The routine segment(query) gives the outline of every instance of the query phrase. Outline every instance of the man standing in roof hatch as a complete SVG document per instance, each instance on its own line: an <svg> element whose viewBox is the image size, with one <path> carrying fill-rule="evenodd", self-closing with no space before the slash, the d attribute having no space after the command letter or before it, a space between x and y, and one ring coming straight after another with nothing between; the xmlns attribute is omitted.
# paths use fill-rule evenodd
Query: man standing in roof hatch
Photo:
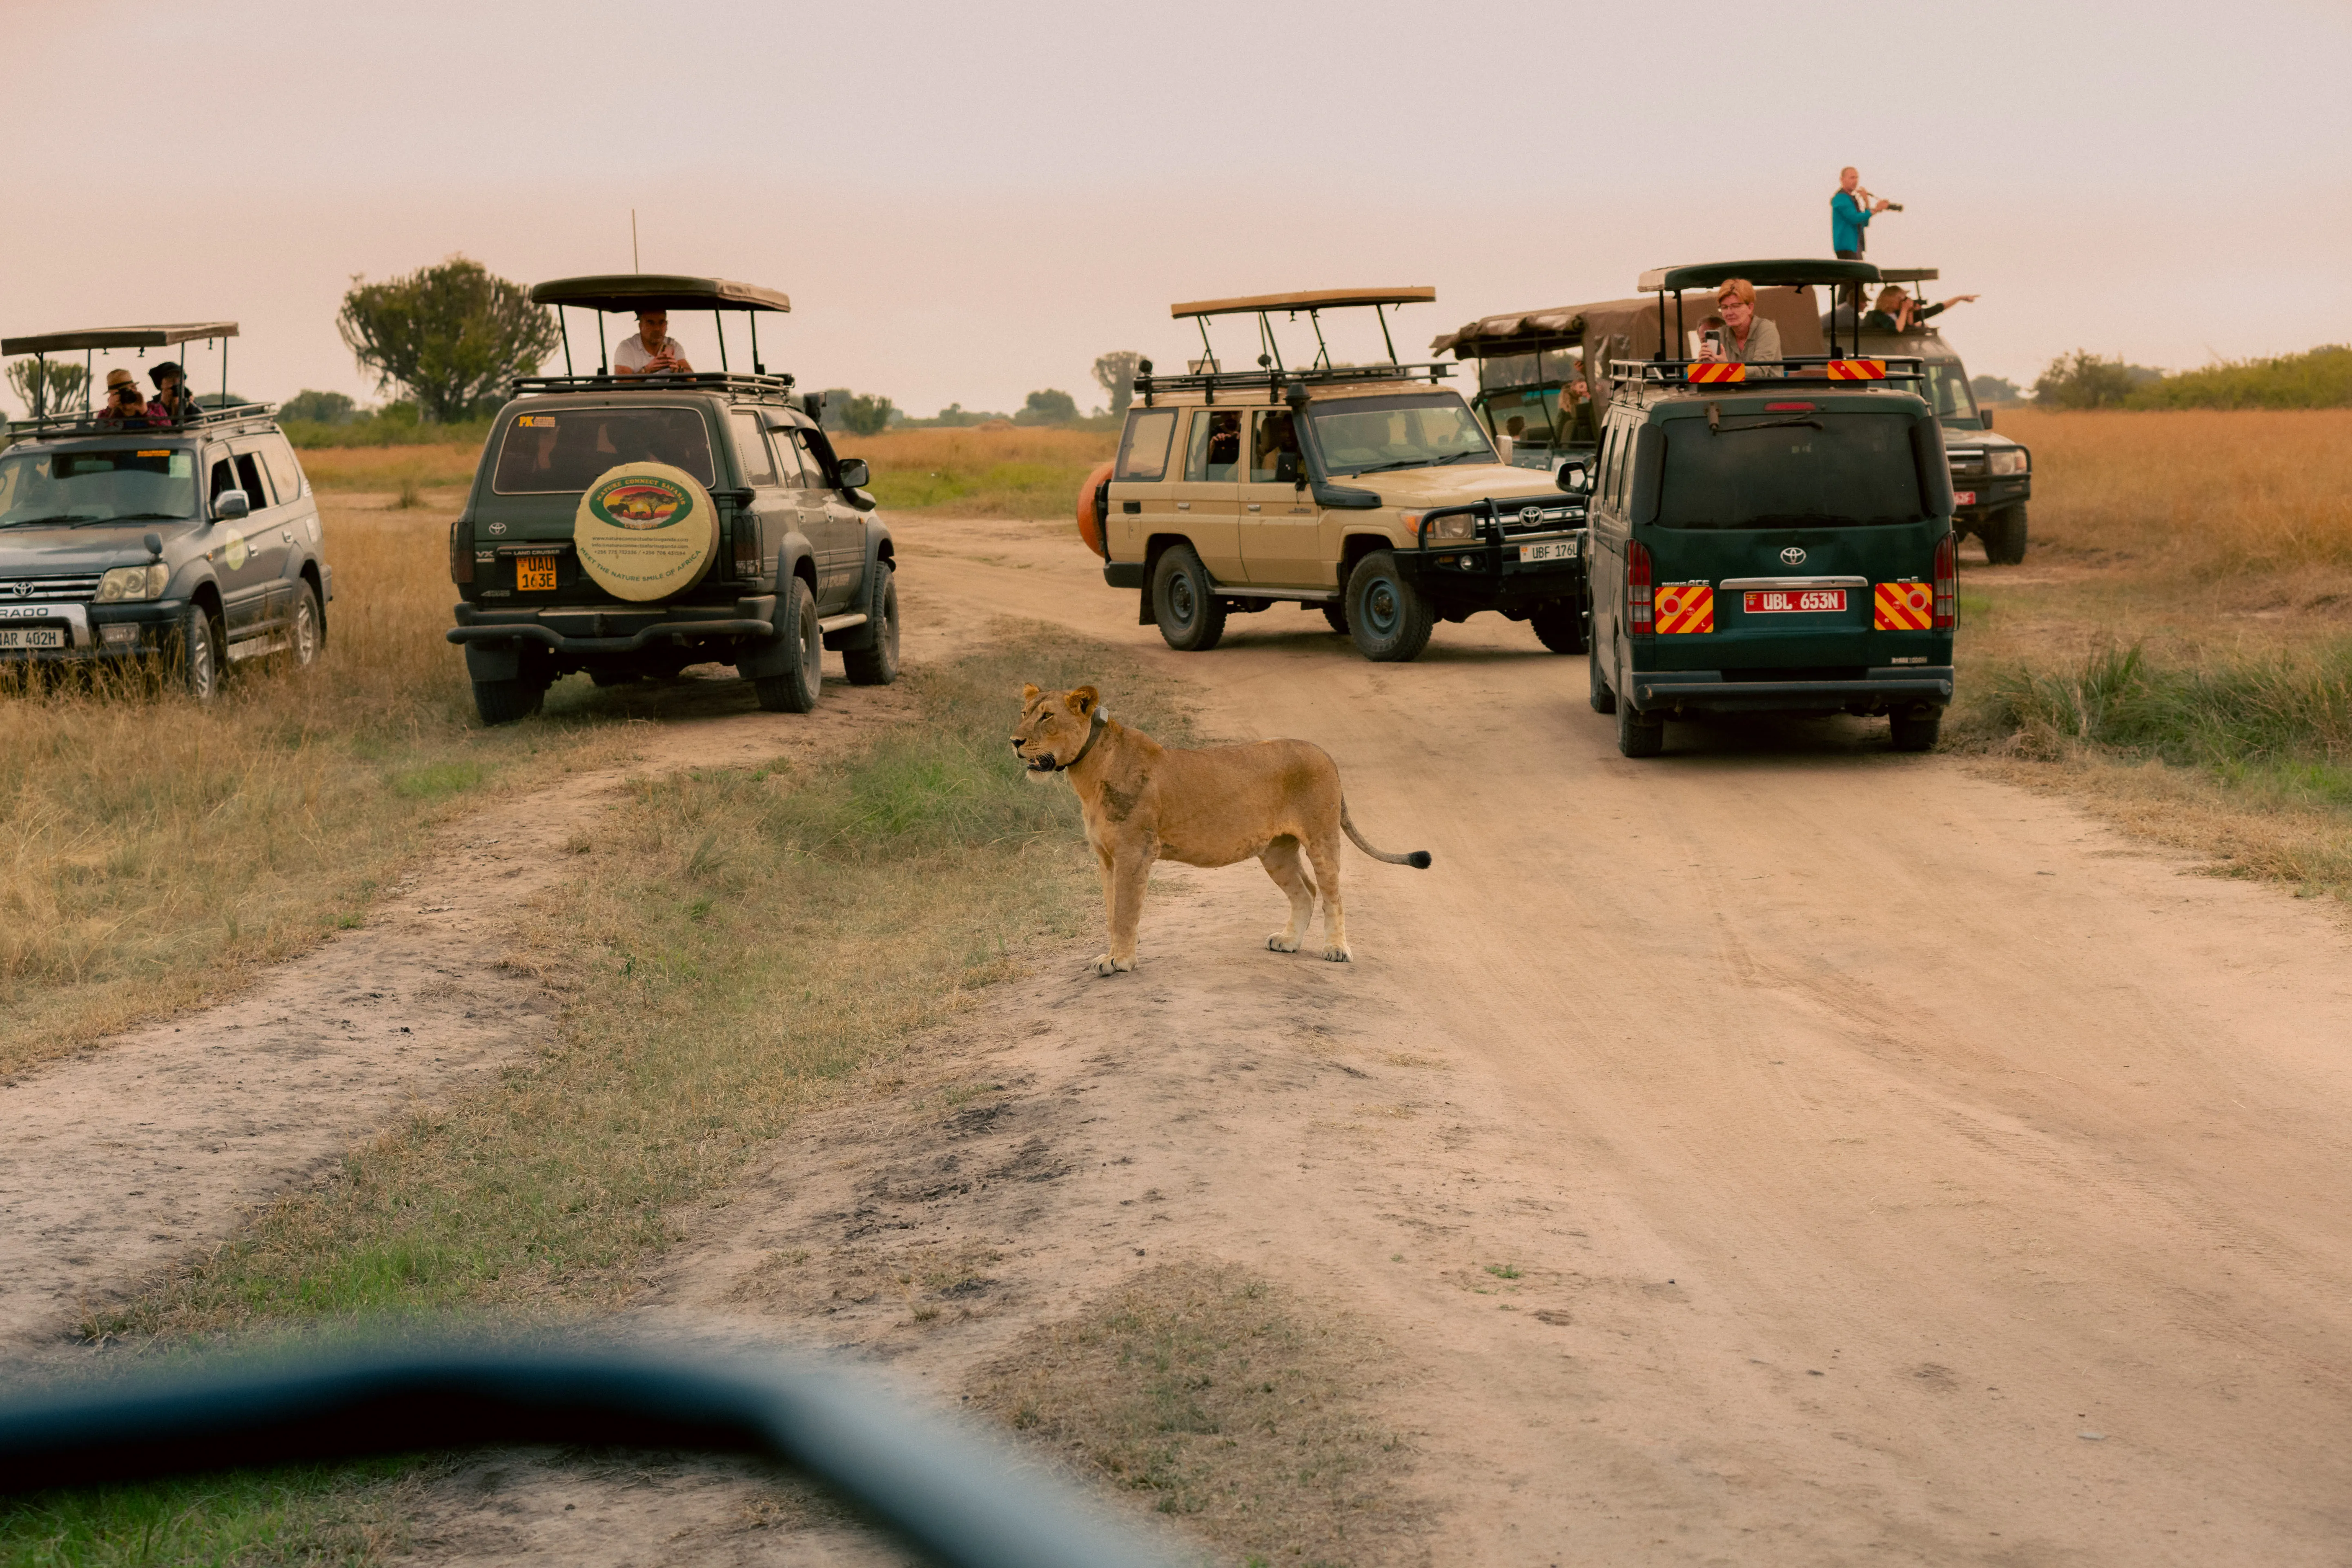
<svg viewBox="0 0 2352 1568"><path fill-rule="evenodd" d="M620 374L691 374L692 370L677 341L667 334L667 310L653 310L637 311L638 331L615 347L613 368Z"/></svg>
<svg viewBox="0 0 2352 1568"><path fill-rule="evenodd" d="M1864 258L1866 227L1873 216L1887 208L1888 202L1874 198L1866 205L1857 194L1859 180L1857 169L1850 165L1842 170L1839 191L1831 197L1833 254L1840 259L1859 260Z"/></svg>

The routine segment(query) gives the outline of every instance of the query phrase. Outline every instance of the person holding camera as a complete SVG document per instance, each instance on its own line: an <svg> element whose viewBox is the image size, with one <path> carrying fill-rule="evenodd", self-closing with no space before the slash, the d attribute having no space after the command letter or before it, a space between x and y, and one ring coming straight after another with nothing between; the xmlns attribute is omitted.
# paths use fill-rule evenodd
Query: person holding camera
<svg viewBox="0 0 2352 1568"><path fill-rule="evenodd" d="M1866 243L1864 232L1873 216L1895 205L1860 188L1857 168L1849 165L1841 171L1839 189L1832 197L1833 254L1840 259L1863 260Z"/></svg>
<svg viewBox="0 0 2352 1568"><path fill-rule="evenodd" d="M1758 377L1780 375L1777 363L1782 357L1782 346L1776 324L1758 314L1756 291L1750 280L1731 278L1721 284L1717 303L1722 324L1711 329L1702 325L1700 356L1703 361L1738 363L1759 367Z"/></svg>

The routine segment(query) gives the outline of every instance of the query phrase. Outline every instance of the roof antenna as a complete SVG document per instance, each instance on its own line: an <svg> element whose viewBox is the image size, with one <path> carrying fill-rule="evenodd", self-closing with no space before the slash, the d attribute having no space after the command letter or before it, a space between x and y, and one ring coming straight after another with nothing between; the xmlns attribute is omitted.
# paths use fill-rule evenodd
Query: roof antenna
<svg viewBox="0 0 2352 1568"><path fill-rule="evenodd" d="M632 208L631 214L633 271L642 272L641 258L639 253L637 219L636 209Z"/></svg>

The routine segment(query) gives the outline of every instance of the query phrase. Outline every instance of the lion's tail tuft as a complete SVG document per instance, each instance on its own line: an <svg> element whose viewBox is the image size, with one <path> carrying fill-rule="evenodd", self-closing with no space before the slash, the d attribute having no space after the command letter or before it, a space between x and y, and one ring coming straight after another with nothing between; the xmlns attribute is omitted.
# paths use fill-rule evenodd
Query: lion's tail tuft
<svg viewBox="0 0 2352 1568"><path fill-rule="evenodd" d="M1341 808L1341 825L1347 836L1360 851L1376 859L1386 863L1409 866L1417 868L1427 868L1432 863L1431 854L1423 849L1406 853L1391 853L1376 848L1364 838L1353 823L1343 797Z"/></svg>

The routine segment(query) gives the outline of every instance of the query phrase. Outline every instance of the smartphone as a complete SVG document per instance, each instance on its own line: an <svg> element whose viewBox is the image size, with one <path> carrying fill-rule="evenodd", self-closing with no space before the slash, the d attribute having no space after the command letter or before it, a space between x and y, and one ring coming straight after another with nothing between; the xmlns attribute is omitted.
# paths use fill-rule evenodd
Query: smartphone
<svg viewBox="0 0 2352 1568"><path fill-rule="evenodd" d="M1720 332L1711 330L1702 334L1702 344L1706 353L1719 356L1722 352Z"/></svg>

